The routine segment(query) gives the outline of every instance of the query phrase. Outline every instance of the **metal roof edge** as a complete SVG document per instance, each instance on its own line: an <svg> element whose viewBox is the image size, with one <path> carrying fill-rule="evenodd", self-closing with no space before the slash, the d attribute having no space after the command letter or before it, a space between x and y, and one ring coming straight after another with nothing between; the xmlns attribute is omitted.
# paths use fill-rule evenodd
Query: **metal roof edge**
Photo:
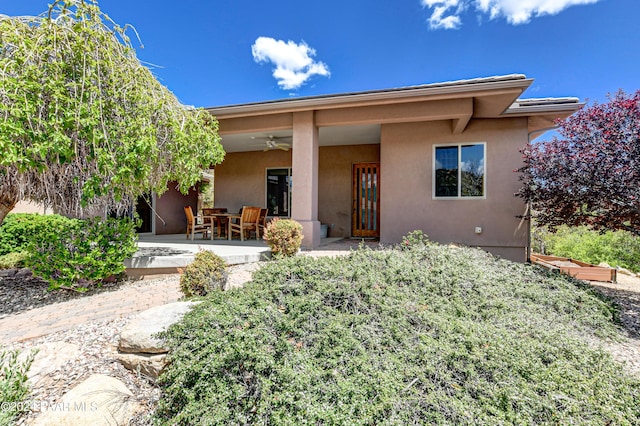
<svg viewBox="0 0 640 426"><path fill-rule="evenodd" d="M429 84L388 89L313 96L290 99L284 99L216 107L209 107L204 109L215 115L243 114L275 111L279 109L298 109L336 105L343 103L365 101L373 102L377 101L409 98L419 96L453 94L484 90L507 88L519 88L523 91L530 86L533 81L522 74L512 74L508 75L434 83Z"/></svg>
<svg viewBox="0 0 640 426"><path fill-rule="evenodd" d="M578 111L586 104L575 97L561 97L559 98L540 98L518 99L502 114L506 115L537 114L558 112L565 111Z"/></svg>

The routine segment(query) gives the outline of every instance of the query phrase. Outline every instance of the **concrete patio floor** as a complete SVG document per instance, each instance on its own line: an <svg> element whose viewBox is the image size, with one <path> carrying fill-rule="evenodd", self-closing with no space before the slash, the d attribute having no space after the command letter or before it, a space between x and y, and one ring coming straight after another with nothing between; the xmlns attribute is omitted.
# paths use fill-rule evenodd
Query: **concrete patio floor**
<svg viewBox="0 0 640 426"><path fill-rule="evenodd" d="M131 259L125 260L128 275L136 277L163 274L176 273L180 269L186 267L193 259L195 254L201 250L212 251L222 258L230 265L255 262L269 259L271 254L269 247L263 240L244 240L246 241L219 239L204 239L199 235L193 240L185 238L185 234L159 235L153 235L143 234L139 236L138 250ZM360 241L344 240L340 238L326 238L321 241L321 246L316 250L327 254L334 251L348 251L353 247L357 247Z"/></svg>

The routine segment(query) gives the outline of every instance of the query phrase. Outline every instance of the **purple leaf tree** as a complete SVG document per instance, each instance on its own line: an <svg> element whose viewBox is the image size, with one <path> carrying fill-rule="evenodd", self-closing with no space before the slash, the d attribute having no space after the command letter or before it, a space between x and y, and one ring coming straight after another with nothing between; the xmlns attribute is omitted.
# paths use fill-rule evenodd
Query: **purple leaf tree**
<svg viewBox="0 0 640 426"><path fill-rule="evenodd" d="M541 225L547 225L550 229L563 224L571 226L586 225L596 230L625 230L640 236L640 89L631 96L621 90L609 97L609 102L602 104L594 103L566 119L558 121L560 137L555 137L550 141L529 144L522 152L525 165L518 171L523 185L516 195L529 201L536 220Z"/></svg>

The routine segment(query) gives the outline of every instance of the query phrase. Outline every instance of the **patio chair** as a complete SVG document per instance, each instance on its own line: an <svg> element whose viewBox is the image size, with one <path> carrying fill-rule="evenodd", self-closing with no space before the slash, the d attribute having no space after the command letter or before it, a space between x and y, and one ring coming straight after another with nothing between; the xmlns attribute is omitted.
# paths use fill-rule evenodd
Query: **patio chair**
<svg viewBox="0 0 640 426"><path fill-rule="evenodd" d="M229 225L229 232L232 239L234 233L239 233L241 241L244 241L245 232L255 231L258 236L258 230L257 225L260 212L260 207L243 206L240 216L240 220L237 222L231 222Z"/></svg>
<svg viewBox="0 0 640 426"><path fill-rule="evenodd" d="M268 210L267 208L262 208L261 207L260 212L258 219L257 228L257 239L261 238L260 237L260 234L264 235L265 230L266 226L266 222L267 218Z"/></svg>
<svg viewBox="0 0 640 426"><path fill-rule="evenodd" d="M194 216L191 206L185 206L184 210L187 220L187 225L186 238L188 239L191 234L191 240L195 239L194 238L194 233L203 233L203 240L209 232L210 234L210 239L213 239L213 227L212 223L196 223L200 220L203 221L201 216Z"/></svg>

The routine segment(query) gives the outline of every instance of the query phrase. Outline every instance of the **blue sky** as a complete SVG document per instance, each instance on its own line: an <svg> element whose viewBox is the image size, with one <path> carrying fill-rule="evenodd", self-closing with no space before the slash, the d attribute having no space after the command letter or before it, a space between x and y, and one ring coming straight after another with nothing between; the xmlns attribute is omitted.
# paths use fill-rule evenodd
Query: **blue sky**
<svg viewBox="0 0 640 426"><path fill-rule="evenodd" d="M640 0L351 0L312 2L288 0L220 0L171 2L164 0L101 0L98 5L119 24L133 24L140 35L144 48L135 43L139 59L157 65L152 72L185 104L208 107L295 97L392 88L444 81L517 73L536 79L523 97L549 97L576 96L583 100L606 101L606 95L621 88L630 93L640 89ZM0 15L36 15L47 10L48 0L0 0Z"/></svg>

